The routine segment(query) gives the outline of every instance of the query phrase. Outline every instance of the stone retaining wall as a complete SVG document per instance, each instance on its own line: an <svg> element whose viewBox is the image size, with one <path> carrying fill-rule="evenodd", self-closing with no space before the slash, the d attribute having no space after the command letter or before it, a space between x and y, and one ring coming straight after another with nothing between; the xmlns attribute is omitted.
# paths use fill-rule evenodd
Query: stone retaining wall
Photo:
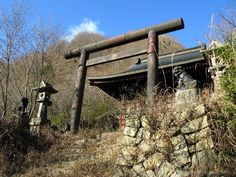
<svg viewBox="0 0 236 177"><path fill-rule="evenodd" d="M140 113L140 109L136 108L131 109L126 117L126 125L124 129L124 135L121 144L121 151L118 157L115 177L133 176L150 177L173 177L196 176L207 174L209 170L213 165L214 154L212 149L214 145L211 135L210 123L203 104L199 104L189 108L183 108L178 111L167 113L156 118L151 118ZM161 125L153 126L153 121Z"/></svg>

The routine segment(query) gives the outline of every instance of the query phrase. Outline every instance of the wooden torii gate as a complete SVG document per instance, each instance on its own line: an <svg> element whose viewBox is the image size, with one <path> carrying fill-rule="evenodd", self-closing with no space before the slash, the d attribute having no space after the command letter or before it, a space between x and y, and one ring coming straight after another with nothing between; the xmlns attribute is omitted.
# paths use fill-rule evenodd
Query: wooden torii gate
<svg viewBox="0 0 236 177"><path fill-rule="evenodd" d="M154 89L158 82L158 72L158 35L159 35L174 31L184 28L184 23L182 18L177 19L157 25L126 33L119 36L89 44L79 48L69 51L64 55L65 59L71 59L76 57L80 57L77 75L76 87L74 99L72 106L71 125L71 132L78 133L81 114L83 99L85 83L87 68L88 67L118 60L120 60L139 55L147 53L148 55L148 61L147 84L147 103L152 105L154 98ZM114 47L147 38L148 36L148 48L146 49L137 51L121 52L111 55L89 59L89 55L90 53L99 51Z"/></svg>

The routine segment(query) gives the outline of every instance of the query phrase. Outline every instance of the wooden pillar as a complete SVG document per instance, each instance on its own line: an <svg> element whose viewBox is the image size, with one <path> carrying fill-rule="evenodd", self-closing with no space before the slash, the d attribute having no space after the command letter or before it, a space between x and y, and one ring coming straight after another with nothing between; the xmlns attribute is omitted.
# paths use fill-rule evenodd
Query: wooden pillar
<svg viewBox="0 0 236 177"><path fill-rule="evenodd" d="M87 58L87 54L85 49L84 48L81 52L80 61L78 68L77 75L76 87L74 99L72 106L71 124L71 132L73 133L77 133L79 129L80 120L82 108L84 92L85 82L87 70L86 64Z"/></svg>
<svg viewBox="0 0 236 177"><path fill-rule="evenodd" d="M154 30L150 30L148 34L148 61L147 80L147 101L148 105L152 105L154 102L155 90L154 90L157 85L159 78L158 59L158 36Z"/></svg>

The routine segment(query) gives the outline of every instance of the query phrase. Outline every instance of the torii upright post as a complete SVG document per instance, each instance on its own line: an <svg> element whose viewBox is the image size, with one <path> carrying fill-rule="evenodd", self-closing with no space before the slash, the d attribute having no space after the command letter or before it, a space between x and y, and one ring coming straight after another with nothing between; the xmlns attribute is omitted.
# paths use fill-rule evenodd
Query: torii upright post
<svg viewBox="0 0 236 177"><path fill-rule="evenodd" d="M80 120L82 108L83 99L85 84L86 75L87 71L86 63L87 59L87 54L85 49L84 48L81 52L79 64L77 74L76 86L74 100L72 106L71 124L71 131L72 133L76 133L78 131L79 127Z"/></svg>
<svg viewBox="0 0 236 177"><path fill-rule="evenodd" d="M147 50L148 56L148 61L147 80L147 104L151 106L151 108L154 102L155 90L155 88L159 79L158 60L158 36L154 30L150 30L148 34L148 52Z"/></svg>
<svg viewBox="0 0 236 177"><path fill-rule="evenodd" d="M148 37L148 33L153 30L157 35L159 35L185 28L184 27L184 23L182 18L175 20L145 28L135 31L129 32L119 36L89 44L80 48L69 51L65 54L65 59L69 59L81 56L80 57L80 64L78 70L77 78L75 95L72 108L71 123L71 131L74 133L78 132L82 106L84 89L86 76L87 66L86 62L90 53L99 51L114 47L132 42L144 39ZM157 73L156 71L151 71L152 75L152 80L156 80L148 87L152 88L156 86L157 81L157 77L153 75ZM150 56L154 56L153 50L150 51L153 51L149 53ZM111 62L116 60L112 59L105 61L107 62ZM157 59L153 60L157 62ZM128 57L123 57L124 59ZM103 63L103 61L99 62Z"/></svg>

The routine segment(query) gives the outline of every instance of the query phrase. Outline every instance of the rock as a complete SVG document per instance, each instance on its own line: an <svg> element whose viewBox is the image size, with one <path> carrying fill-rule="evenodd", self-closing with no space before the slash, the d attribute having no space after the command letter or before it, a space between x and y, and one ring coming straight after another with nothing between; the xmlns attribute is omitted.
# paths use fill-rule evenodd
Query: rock
<svg viewBox="0 0 236 177"><path fill-rule="evenodd" d="M131 137L135 137L138 130L138 128L125 127L124 130L124 134Z"/></svg>
<svg viewBox="0 0 236 177"><path fill-rule="evenodd" d="M129 145L134 146L136 143L136 138L135 138L128 136L124 136L121 141L121 144L125 146Z"/></svg>
<svg viewBox="0 0 236 177"><path fill-rule="evenodd" d="M143 129L143 135L142 136L143 140L150 140L151 136L151 134L149 130L145 129Z"/></svg>
<svg viewBox="0 0 236 177"><path fill-rule="evenodd" d="M174 121L176 125L175 124L175 128L177 127L181 127L182 125L188 121L189 121L195 118L195 119L205 115L206 113L206 112L205 108L203 104L200 104L199 106L192 108L193 107L188 107L183 110L182 108L181 111L177 111L174 113L175 117L177 117Z"/></svg>
<svg viewBox="0 0 236 177"><path fill-rule="evenodd" d="M124 146L121 151L124 156L127 156L134 155L136 150L137 150L137 147L133 146Z"/></svg>
<svg viewBox="0 0 236 177"><path fill-rule="evenodd" d="M177 118L175 121L176 121L177 126L181 126L182 124L183 123L187 121L188 120L190 120L192 113L191 109L182 110L182 108L180 112L176 112L175 114Z"/></svg>
<svg viewBox="0 0 236 177"><path fill-rule="evenodd" d="M128 176L131 177L140 177L140 175L133 169L129 169L129 173L126 174L128 175L123 174L123 176L121 177L127 176L128 177Z"/></svg>
<svg viewBox="0 0 236 177"><path fill-rule="evenodd" d="M197 142L201 140L202 139L207 138L211 136L211 129L208 127L205 128L197 132L187 135L185 135L186 141L187 139L188 144L192 144Z"/></svg>
<svg viewBox="0 0 236 177"><path fill-rule="evenodd" d="M131 118L126 119L126 124L125 122L126 127L136 128L140 128L141 124L140 120L134 117L129 117Z"/></svg>
<svg viewBox="0 0 236 177"><path fill-rule="evenodd" d="M146 172L145 170L144 172L140 174L140 177L148 177L147 173Z"/></svg>
<svg viewBox="0 0 236 177"><path fill-rule="evenodd" d="M132 166L136 163L132 155L131 154L127 154L127 155L120 154L117 159L117 164L123 166Z"/></svg>
<svg viewBox="0 0 236 177"><path fill-rule="evenodd" d="M199 169L201 169L206 170L211 168L212 166L213 168L214 162L214 155L213 150L204 150L199 152L198 152L193 155L192 160L192 168L197 167Z"/></svg>
<svg viewBox="0 0 236 177"><path fill-rule="evenodd" d="M167 132L170 136L174 136L174 135L178 134L178 133L180 129L180 127L176 125L171 127L170 127L166 130Z"/></svg>
<svg viewBox="0 0 236 177"><path fill-rule="evenodd" d="M140 150L144 153L146 154L146 153L150 152L153 148L153 144L149 141L142 141L139 145Z"/></svg>
<svg viewBox="0 0 236 177"><path fill-rule="evenodd" d="M130 161L132 161L132 157L130 155L131 159L130 159L126 157L126 159L123 155L119 155L117 159L117 163L116 161L117 165L126 166L130 165Z"/></svg>
<svg viewBox="0 0 236 177"><path fill-rule="evenodd" d="M124 173L122 169L120 168L122 167L118 167L117 169L116 167L116 170L113 176L114 177L123 177L124 175Z"/></svg>
<svg viewBox="0 0 236 177"><path fill-rule="evenodd" d="M164 160L165 159L163 155L164 154L158 153L156 153L152 155L145 161L144 162L143 164L146 170L147 169L149 170L154 168L155 167L159 167Z"/></svg>
<svg viewBox="0 0 236 177"><path fill-rule="evenodd" d="M137 157L137 163L142 163L146 160L145 155L143 152L138 152Z"/></svg>
<svg viewBox="0 0 236 177"><path fill-rule="evenodd" d="M150 129L149 121L147 117L146 116L142 116L141 119L142 128L143 127L146 129Z"/></svg>
<svg viewBox="0 0 236 177"><path fill-rule="evenodd" d="M197 119L195 119L189 122L182 126L180 130L181 130L181 132L185 134L188 133L192 133L207 127L208 125L209 127L208 120L207 116L202 117Z"/></svg>
<svg viewBox="0 0 236 177"><path fill-rule="evenodd" d="M202 104L198 105L200 106L195 107L193 112L193 116L196 118L203 116L206 114L205 106Z"/></svg>
<svg viewBox="0 0 236 177"><path fill-rule="evenodd" d="M156 177L155 173L153 172L155 171L149 170L147 171L146 172L147 176L150 177Z"/></svg>
<svg viewBox="0 0 236 177"><path fill-rule="evenodd" d="M197 103L198 99L198 93L197 89L193 88L195 89L189 89L177 90L176 94L175 95L175 107L178 109L183 109L183 108L185 109L191 107L192 107Z"/></svg>
<svg viewBox="0 0 236 177"><path fill-rule="evenodd" d="M173 120L171 119L173 118L172 114L169 113L169 114L158 118L161 119L161 127L166 130L169 128Z"/></svg>
<svg viewBox="0 0 236 177"><path fill-rule="evenodd" d="M189 177L190 175L188 171L178 170L177 170L169 177Z"/></svg>
<svg viewBox="0 0 236 177"><path fill-rule="evenodd" d="M157 176L160 177L170 177L173 173L175 171L175 167L170 163L166 161L162 163L158 171Z"/></svg>
<svg viewBox="0 0 236 177"><path fill-rule="evenodd" d="M160 129L156 132L151 128L149 120L147 116L141 116L134 113L126 119L126 126L124 129L124 136L122 140L122 148L120 153L121 157L118 158L118 162L117 164L127 168L127 174L136 177L185 177L189 176L196 166L203 165L207 162L207 157L210 149L214 147L211 137L211 130L208 121L208 117L203 115L207 114L203 104L196 106L196 102L192 103L190 100L190 105L182 108L172 114L165 114L159 125ZM196 93L194 88L194 90L180 91L183 97ZM203 164L202 165L199 159L203 159ZM197 100L197 95L195 99Z"/></svg>
<svg viewBox="0 0 236 177"><path fill-rule="evenodd" d="M130 176L130 169L124 166L117 166L115 170L115 172L113 176L114 177L119 177ZM134 176L136 175L131 175Z"/></svg>
<svg viewBox="0 0 236 177"><path fill-rule="evenodd" d="M187 147L187 145L183 135L179 135L171 138L170 139L173 145L175 150L177 150Z"/></svg>
<svg viewBox="0 0 236 177"><path fill-rule="evenodd" d="M120 165L125 166L127 166L131 163L127 163L129 162L124 158L120 158L117 160L117 164Z"/></svg>
<svg viewBox="0 0 236 177"><path fill-rule="evenodd" d="M173 159L173 164L175 167L179 167L179 168L184 166L192 162L191 161L188 151L188 149L186 146L185 148L178 150L171 154L171 159Z"/></svg>
<svg viewBox="0 0 236 177"><path fill-rule="evenodd" d="M137 133L135 143L138 144L142 141L143 137L143 134L144 128L140 128Z"/></svg>
<svg viewBox="0 0 236 177"><path fill-rule="evenodd" d="M166 155L167 155L174 150L174 146L171 141L170 139L171 138L166 135L166 134L162 134L160 139L157 141L156 142L156 149L162 153Z"/></svg>
<svg viewBox="0 0 236 177"><path fill-rule="evenodd" d="M120 153L118 157L117 164L125 166L129 166L129 167L134 165L135 164L137 160L136 155L137 157L137 146L123 146Z"/></svg>
<svg viewBox="0 0 236 177"><path fill-rule="evenodd" d="M144 168L142 163L140 163L136 165L133 167L133 171L134 169L136 173L140 175L141 174L144 172L145 172L145 168Z"/></svg>
<svg viewBox="0 0 236 177"><path fill-rule="evenodd" d="M189 147L189 152L191 153L200 151L205 150L212 149L214 146L214 144L211 137L204 139L196 143L197 144Z"/></svg>
<svg viewBox="0 0 236 177"><path fill-rule="evenodd" d="M152 136L152 140L156 142L157 142L161 139L162 135L162 132L160 131L159 131L155 132L156 133Z"/></svg>

